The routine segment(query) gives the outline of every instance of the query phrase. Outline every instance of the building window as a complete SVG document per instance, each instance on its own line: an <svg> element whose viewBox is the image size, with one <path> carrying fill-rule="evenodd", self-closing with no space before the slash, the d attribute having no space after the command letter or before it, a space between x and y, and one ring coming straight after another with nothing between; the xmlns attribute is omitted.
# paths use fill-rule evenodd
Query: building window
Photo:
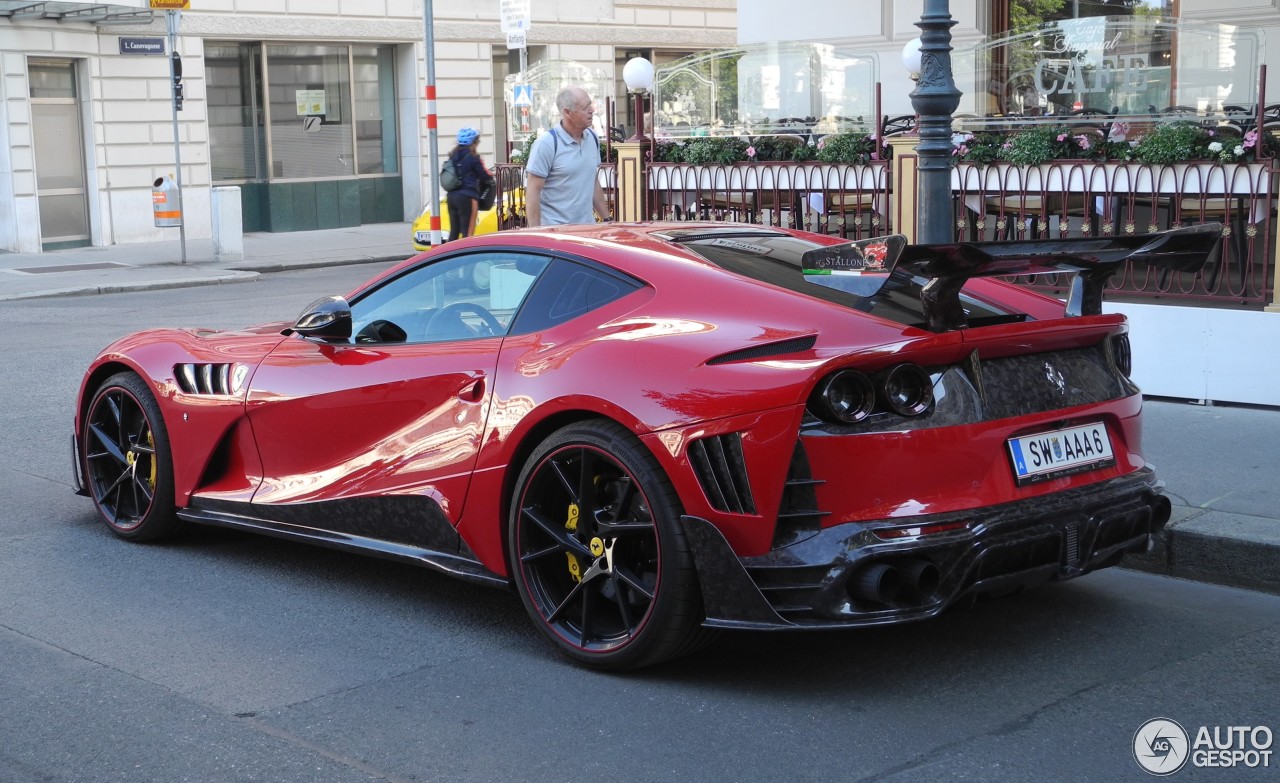
<svg viewBox="0 0 1280 783"><path fill-rule="evenodd" d="M260 62L260 45L240 43L209 43L205 48L206 94L210 140L212 176L215 181L265 179L266 165L266 148L261 97Z"/></svg>
<svg viewBox="0 0 1280 783"><path fill-rule="evenodd" d="M206 76L208 80L212 164L214 180L305 180L393 174L398 173L398 148L394 72L394 47L388 46L210 42L206 47Z"/></svg>

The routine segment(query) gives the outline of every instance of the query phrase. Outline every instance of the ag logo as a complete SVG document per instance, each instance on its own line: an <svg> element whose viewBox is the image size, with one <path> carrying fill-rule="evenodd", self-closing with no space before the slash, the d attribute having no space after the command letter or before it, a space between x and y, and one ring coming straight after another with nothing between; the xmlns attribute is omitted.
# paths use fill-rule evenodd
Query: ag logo
<svg viewBox="0 0 1280 783"><path fill-rule="evenodd" d="M1133 742L1133 753L1136 761L1146 772L1159 776L1169 775L1181 769L1187 761L1189 746L1189 737L1181 725L1171 719L1157 718L1148 721L1141 726L1135 734Z"/></svg>

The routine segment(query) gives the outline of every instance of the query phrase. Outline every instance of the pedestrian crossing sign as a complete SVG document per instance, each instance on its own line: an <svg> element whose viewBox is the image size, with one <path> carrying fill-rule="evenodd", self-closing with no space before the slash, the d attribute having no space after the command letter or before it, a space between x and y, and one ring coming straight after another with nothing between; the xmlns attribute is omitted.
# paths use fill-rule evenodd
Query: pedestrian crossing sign
<svg viewBox="0 0 1280 783"><path fill-rule="evenodd" d="M532 107L532 85L526 84L518 84L513 86L513 105L517 107Z"/></svg>

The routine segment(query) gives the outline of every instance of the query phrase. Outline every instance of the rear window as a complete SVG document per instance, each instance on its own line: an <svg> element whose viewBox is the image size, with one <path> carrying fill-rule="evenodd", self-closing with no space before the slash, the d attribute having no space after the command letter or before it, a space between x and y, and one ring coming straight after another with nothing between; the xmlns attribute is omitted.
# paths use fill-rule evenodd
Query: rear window
<svg viewBox="0 0 1280 783"><path fill-rule="evenodd" d="M726 270L791 291L908 325L923 325L925 319L920 297L926 278L906 278L900 275L885 282L888 274L870 273L854 276L802 273L803 254L824 245L779 232L734 230L673 232L663 236ZM961 301L972 327L994 322L1009 322L1011 314L961 293Z"/></svg>

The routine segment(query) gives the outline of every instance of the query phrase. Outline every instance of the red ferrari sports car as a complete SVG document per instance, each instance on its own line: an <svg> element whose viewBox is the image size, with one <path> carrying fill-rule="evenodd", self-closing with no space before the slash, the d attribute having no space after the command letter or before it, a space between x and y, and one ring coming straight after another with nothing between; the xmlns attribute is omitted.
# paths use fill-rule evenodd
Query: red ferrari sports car
<svg viewBox="0 0 1280 783"><path fill-rule="evenodd" d="M896 623L934 616L961 598L1085 574L1146 549L1171 510L1140 450L1142 396L1131 382L1126 319L1100 312L1106 278L1125 261L1195 271L1219 239L1219 226L1200 226L1146 236L909 246L900 236L857 241L776 228L719 223L654 223L566 227L475 236L412 258L347 295L318 300L295 321L233 331L155 329L127 336L102 351L84 376L74 416L76 483L115 534L134 541L158 540L190 522L236 528L419 564L476 582L515 588L536 625L559 649L586 665L617 670L650 664L695 650L716 628L813 629ZM1046 273L1070 279L1066 303L998 280L997 276ZM489 267L486 291L468 286L480 264Z"/></svg>

